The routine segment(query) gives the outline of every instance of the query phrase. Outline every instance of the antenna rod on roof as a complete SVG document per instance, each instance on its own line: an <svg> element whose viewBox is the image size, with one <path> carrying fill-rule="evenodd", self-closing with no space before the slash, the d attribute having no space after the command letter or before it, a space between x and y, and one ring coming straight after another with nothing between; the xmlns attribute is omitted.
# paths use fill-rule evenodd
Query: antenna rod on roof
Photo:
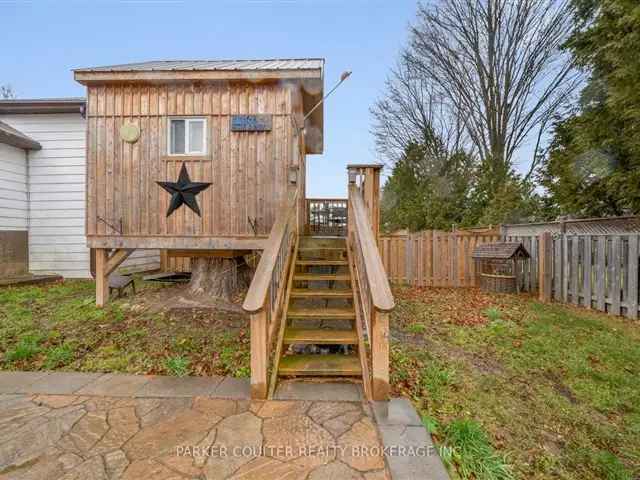
<svg viewBox="0 0 640 480"><path fill-rule="evenodd" d="M313 107L305 116L302 121L302 128L304 128L305 121L340 85L351 75L352 71L345 71L341 74L340 79L337 83L321 100L316 103Z"/></svg>

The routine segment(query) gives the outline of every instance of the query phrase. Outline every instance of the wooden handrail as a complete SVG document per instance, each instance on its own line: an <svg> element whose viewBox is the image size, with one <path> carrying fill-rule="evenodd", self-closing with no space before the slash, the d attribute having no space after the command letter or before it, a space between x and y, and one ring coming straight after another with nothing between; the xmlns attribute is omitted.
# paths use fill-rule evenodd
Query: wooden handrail
<svg viewBox="0 0 640 480"><path fill-rule="evenodd" d="M350 191L349 200L355 226L356 232L359 238L366 271L364 272L369 288L372 304L375 309L382 312L389 312L395 307L395 303L381 257L378 250L362 195L355 185L350 185Z"/></svg>
<svg viewBox="0 0 640 480"><path fill-rule="evenodd" d="M271 231L261 258L251 283L243 304L243 309L247 312L252 313L256 313L260 311L264 308L266 301L274 268L275 268L278 255L287 230L287 226L292 216L296 214L297 198L297 190L290 191L286 201L281 209L277 219Z"/></svg>

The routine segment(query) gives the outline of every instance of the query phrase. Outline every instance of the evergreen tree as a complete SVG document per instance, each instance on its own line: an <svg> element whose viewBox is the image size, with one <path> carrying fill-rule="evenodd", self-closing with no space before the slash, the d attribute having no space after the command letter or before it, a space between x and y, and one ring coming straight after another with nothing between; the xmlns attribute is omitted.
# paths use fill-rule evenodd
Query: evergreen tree
<svg viewBox="0 0 640 480"><path fill-rule="evenodd" d="M581 216L617 215L640 212L640 90L637 86L640 70L640 3L635 0L575 0L578 13L576 18L577 28L567 44L577 63L591 74L582 93L578 107L568 118L556 122L553 139L540 173L540 181L549 193L548 203L559 212Z"/></svg>

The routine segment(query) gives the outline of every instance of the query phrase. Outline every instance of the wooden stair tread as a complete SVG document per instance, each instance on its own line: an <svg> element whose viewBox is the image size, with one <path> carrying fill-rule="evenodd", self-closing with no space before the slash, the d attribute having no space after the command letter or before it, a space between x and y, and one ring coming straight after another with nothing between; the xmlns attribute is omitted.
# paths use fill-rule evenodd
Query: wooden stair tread
<svg viewBox="0 0 640 480"><path fill-rule="evenodd" d="M319 289L299 288L295 288L291 290L291 297L296 298L353 298L353 293L351 289Z"/></svg>
<svg viewBox="0 0 640 480"><path fill-rule="evenodd" d="M320 260L297 260L296 263L303 266L344 266L348 265L347 260L333 260L324 259Z"/></svg>
<svg viewBox="0 0 640 480"><path fill-rule="evenodd" d="M350 281L350 275L346 274L327 274L305 273L299 273L294 275L294 280L298 281L302 280L309 281Z"/></svg>
<svg viewBox="0 0 640 480"><path fill-rule="evenodd" d="M318 318L322 319L326 318L349 319L355 319L355 310L353 308L306 308L290 307L287 313L287 317L292 318Z"/></svg>
<svg viewBox="0 0 640 480"><path fill-rule="evenodd" d="M309 329L287 328L285 332L284 341L285 344L357 344L357 334L355 330L342 330L320 329Z"/></svg>
<svg viewBox="0 0 640 480"><path fill-rule="evenodd" d="M312 251L321 251L325 250L332 251L346 251L346 246L332 246L334 247L323 246L317 247L319 246L312 246L310 247L299 247L299 251L307 252Z"/></svg>
<svg viewBox="0 0 640 480"><path fill-rule="evenodd" d="M311 355L288 355L281 358L278 373L281 375L306 375L329 376L361 376L361 367L359 358L355 355L342 355L338 354L318 355L309 354Z"/></svg>

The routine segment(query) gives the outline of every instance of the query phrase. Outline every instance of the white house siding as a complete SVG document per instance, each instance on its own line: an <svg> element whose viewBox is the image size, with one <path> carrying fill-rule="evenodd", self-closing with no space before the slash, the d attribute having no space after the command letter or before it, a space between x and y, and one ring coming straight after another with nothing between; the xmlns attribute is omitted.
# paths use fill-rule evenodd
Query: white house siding
<svg viewBox="0 0 640 480"><path fill-rule="evenodd" d="M30 200L29 237L29 270L34 273L55 272L67 278L89 278L89 251L86 246L85 229L85 139L86 123L79 113L62 114L26 114L0 115L0 119L40 143L43 149L28 153L28 188ZM136 251L123 266L135 271L159 268L159 251Z"/></svg>
<svg viewBox="0 0 640 480"><path fill-rule="evenodd" d="M27 171L26 153L23 149L0 143L0 230L19 231L28 231Z"/></svg>

